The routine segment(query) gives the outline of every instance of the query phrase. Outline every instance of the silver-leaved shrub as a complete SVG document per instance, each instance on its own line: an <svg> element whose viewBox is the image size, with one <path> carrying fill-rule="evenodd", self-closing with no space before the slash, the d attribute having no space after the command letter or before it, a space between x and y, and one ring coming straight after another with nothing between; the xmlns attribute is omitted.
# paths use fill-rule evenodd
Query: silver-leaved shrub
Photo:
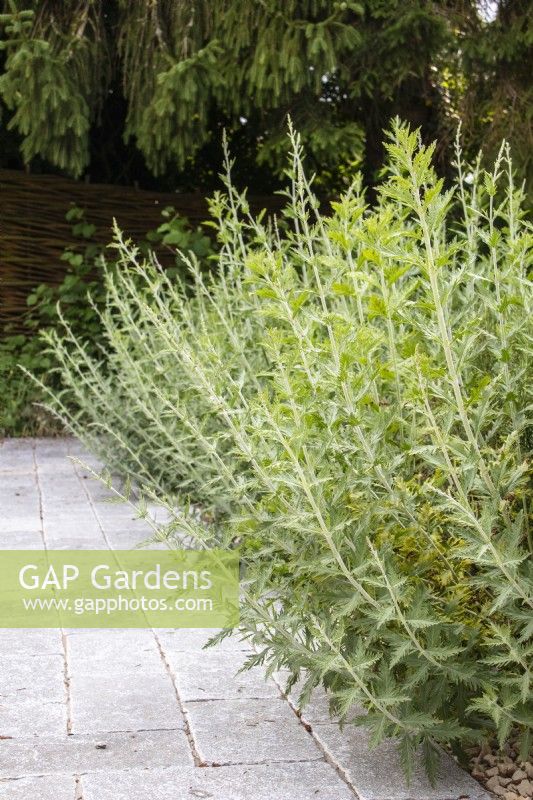
<svg viewBox="0 0 533 800"><path fill-rule="evenodd" d="M240 542L244 569L242 627L258 649L251 662L289 670L292 680L301 679L303 702L318 683L328 688L333 713L368 726L373 743L397 735L404 767L409 775L416 749L422 745L429 774L434 777L439 743L462 743L497 734L501 744L513 730L520 732L523 755L530 749L533 720L531 693L533 598L531 491L533 299L531 277L531 230L523 216L521 191L515 188L508 151L504 146L492 172L465 168L458 153L456 186L446 191L431 166L433 148L422 147L417 134L396 123L388 143L390 166L374 208L367 207L358 177L327 215L321 210L303 170L296 138L284 217L277 224L250 216L246 200L230 186L212 202L221 248L217 273L206 279L192 262L194 291L167 279L158 266L141 260L131 243L117 241L124 267L108 278L108 303L103 319L108 341L102 361L89 358L69 331L48 339L66 388L50 405L108 466L134 477L144 496L166 504L172 521L157 533L160 538L186 534L197 547Z"/></svg>

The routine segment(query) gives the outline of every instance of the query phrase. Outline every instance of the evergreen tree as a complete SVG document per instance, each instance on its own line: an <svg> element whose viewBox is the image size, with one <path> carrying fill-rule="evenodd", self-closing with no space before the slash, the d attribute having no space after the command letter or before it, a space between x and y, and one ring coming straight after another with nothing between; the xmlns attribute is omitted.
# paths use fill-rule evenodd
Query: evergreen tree
<svg viewBox="0 0 533 800"><path fill-rule="evenodd" d="M513 121L509 133L523 143L528 85L524 58L529 40L527 25L529 0L495 2L496 20L489 23L473 0L369 0L338 2L327 0L265 0L261 3L245 0L47 0L2 0L4 70L0 80L0 96L4 104L3 123L18 139L24 163L38 158L76 177L105 160L106 147L114 163L107 178L116 177L117 161L132 164L133 178L144 172L157 176L206 170L216 161L209 146L219 145L222 126L235 134L238 148L248 152L247 170L279 169L286 146L286 115L290 113L305 142L311 162L326 183L341 174L343 164L361 162L367 183L372 184L383 161L382 131L394 114L422 127L425 138L439 139L441 166L447 165L450 136L459 116L464 116L467 139L474 145L499 140L503 119Z"/></svg>

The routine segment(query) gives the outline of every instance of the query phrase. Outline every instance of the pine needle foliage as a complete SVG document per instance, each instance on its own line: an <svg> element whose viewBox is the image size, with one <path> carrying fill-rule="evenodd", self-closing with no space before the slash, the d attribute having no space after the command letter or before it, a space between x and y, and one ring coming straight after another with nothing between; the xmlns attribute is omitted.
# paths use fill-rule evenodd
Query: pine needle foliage
<svg viewBox="0 0 533 800"><path fill-rule="evenodd" d="M496 734L502 744L512 729L520 731L523 756L530 750L533 719L531 695L533 594L531 493L533 308L530 228L523 216L521 190L515 187L508 148L504 145L491 172L464 165L457 147L457 182L447 190L432 168L433 147L422 147L419 134L396 122L387 143L390 164L374 208L366 204L359 175L327 216L321 212L302 164L299 138L292 136L293 157L284 219L273 225L249 215L246 200L230 186L212 202L221 249L218 274L206 280L191 262L197 289L192 296L139 255L130 242L116 241L125 266L108 279L106 375L69 332L48 339L66 388L50 404L110 467L122 467L141 485L143 496L165 503L172 520L157 536L189 535L197 547L240 541L244 571L242 627L258 648L250 663L264 663L269 669L288 668L293 680L305 676L302 700L320 683L328 689L334 714L369 728L373 744L395 735L407 776L420 746L431 778L437 773L439 744L461 744ZM206 514L201 520L187 512L198 501Z"/></svg>
<svg viewBox="0 0 533 800"><path fill-rule="evenodd" d="M262 160L272 161L285 138L279 136L288 107L292 106L311 142L315 142L322 159L336 165L338 156L328 148L328 131L350 160L361 155L362 127L332 111L334 97L326 102L327 82L362 38L354 24L364 12L358 2L332 3L328 0L287 0L282 9L277 2L253 3L241 0L218 2L170 0L116 0L112 3L95 0L73 0L62 4L49 0L6 0L0 19L1 47L6 51L5 72L0 78L0 96L12 114L8 125L22 136L21 152L26 163L38 154L78 178L88 165L90 126L97 123L107 91L120 89L127 105L123 134L126 141L133 141L153 175L161 175L169 165L183 168L199 148L210 140L214 115L231 120L232 127L241 128L240 118L266 116L256 135L268 139L267 145L260 148Z"/></svg>
<svg viewBox="0 0 533 800"><path fill-rule="evenodd" d="M265 168L283 169L286 153L285 118L290 113L325 186L347 185L339 179L339 169L362 162L366 185L373 185L383 162L382 129L396 113L422 129L426 142L437 138L439 169L448 174L456 120L463 119L463 137L470 153L483 149L492 158L503 135L510 136L516 160L524 171L531 162L530 0L496 0L489 4L495 16L490 22L483 18L483 4L475 0L269 0L190 0L0 0L0 48L2 52L0 86L3 124L13 133L2 136L2 144L13 153L20 148L25 164L37 156L77 177L86 171L105 170L105 182L117 180L116 157L136 162L131 179L145 178L147 172L175 181L177 169L197 183L200 166L210 174L218 172L220 127L231 130L246 162L243 172L253 168L259 181ZM123 178L127 162L118 170Z"/></svg>
<svg viewBox="0 0 533 800"><path fill-rule="evenodd" d="M22 138L21 151L25 164L37 155L41 155L51 163L76 176L80 175L89 160L89 130L98 113L105 88L106 59L102 12L97 4L74 0L65 15L58 6L50 15L47 4L41 4L41 8L19 10L14 2L9 3L9 13L0 15L4 36L0 46L8 51L5 70L0 77L0 94L6 106L13 111L7 127L18 131Z"/></svg>

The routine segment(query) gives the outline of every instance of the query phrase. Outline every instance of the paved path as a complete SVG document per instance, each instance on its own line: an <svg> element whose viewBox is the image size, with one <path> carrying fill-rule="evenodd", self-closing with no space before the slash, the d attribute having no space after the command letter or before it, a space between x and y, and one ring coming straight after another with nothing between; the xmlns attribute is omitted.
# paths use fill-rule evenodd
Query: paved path
<svg viewBox="0 0 533 800"><path fill-rule="evenodd" d="M349 727L342 733L328 718L324 697L319 694L299 717L291 698L285 698L275 680L265 681L260 670L234 675L247 655L243 643L227 639L217 650L200 650L209 632L202 630L1 630L0 635L0 799L5 800L289 800L481 800L489 796L450 760L445 760L441 785L432 790L419 770L410 789L405 786L392 743L369 752L364 730ZM0 445L0 549L129 548L149 535L145 522L133 519L128 507L104 502L108 492L67 456L83 454L75 440L7 440Z"/></svg>

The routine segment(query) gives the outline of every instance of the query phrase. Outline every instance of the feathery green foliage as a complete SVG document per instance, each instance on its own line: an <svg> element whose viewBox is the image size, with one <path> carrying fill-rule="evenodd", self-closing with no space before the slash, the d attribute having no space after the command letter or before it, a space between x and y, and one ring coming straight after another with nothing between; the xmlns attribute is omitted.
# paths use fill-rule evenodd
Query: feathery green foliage
<svg viewBox="0 0 533 800"><path fill-rule="evenodd" d="M107 336L105 373L69 330L48 339L65 388L50 401L53 408L111 468L125 467L145 496L166 504L172 519L159 538L188 534L197 547L241 541L244 571L242 626L259 650L250 661L305 677L302 699L320 682L329 690L332 710L346 720L366 725L374 743L396 735L407 775L420 745L431 777L435 776L438 743L464 743L496 733L502 743L512 728L519 728L524 755L530 748L533 717L531 697L533 583L531 497L533 307L530 228L523 218L521 191L514 186L508 147L503 146L491 173L464 166L457 148L458 181L447 191L432 168L433 147L421 147L419 135L396 122L387 144L390 162L375 208L366 206L359 175L327 215L321 214L304 170L296 137L284 220L275 225L250 217L245 199L230 186L212 201L221 246L218 276L205 280L192 262L196 291L192 296L119 238L118 251L130 268L108 275L107 307L102 317ZM203 519L188 513L191 503L202 503Z"/></svg>

